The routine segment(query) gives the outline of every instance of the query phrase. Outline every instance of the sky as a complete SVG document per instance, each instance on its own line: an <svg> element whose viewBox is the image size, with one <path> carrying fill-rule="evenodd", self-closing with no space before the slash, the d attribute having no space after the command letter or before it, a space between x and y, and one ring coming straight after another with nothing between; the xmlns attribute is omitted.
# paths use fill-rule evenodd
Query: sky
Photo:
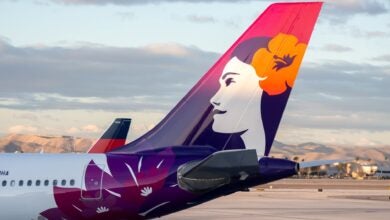
<svg viewBox="0 0 390 220"><path fill-rule="evenodd" d="M277 1L230 0L71 0L0 0L0 136L12 133L51 135L67 135L96 138L118 117L129 117L133 119L128 140L136 138L158 123L243 32L266 7ZM390 0L327 0L315 28L276 138L279 141L292 144L312 142L350 146L364 146L375 147L390 144Z"/></svg>

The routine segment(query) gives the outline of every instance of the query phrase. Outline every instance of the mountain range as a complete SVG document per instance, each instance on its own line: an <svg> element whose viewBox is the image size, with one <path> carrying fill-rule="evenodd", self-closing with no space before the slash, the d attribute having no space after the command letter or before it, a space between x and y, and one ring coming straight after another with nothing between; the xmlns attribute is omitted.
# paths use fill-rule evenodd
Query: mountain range
<svg viewBox="0 0 390 220"><path fill-rule="evenodd" d="M295 145L282 143L275 140L270 156L280 158L287 158L291 160L302 161L302 160L306 161L328 159L358 159L383 163L384 162L390 163L390 146L368 147L361 147L334 145L328 145L310 142ZM90 148L94 141L93 139L68 136L43 136L35 135L13 134L9 134L0 138L0 152L5 152L9 153L20 152L28 153L33 152L56 153L85 152Z"/></svg>
<svg viewBox="0 0 390 220"><path fill-rule="evenodd" d="M68 136L43 136L35 135L13 134L9 134L3 137L0 137L0 152L12 153L16 152L33 153L43 152L46 153L58 153L81 152L86 152L90 148L93 143L92 139L76 137Z"/></svg>

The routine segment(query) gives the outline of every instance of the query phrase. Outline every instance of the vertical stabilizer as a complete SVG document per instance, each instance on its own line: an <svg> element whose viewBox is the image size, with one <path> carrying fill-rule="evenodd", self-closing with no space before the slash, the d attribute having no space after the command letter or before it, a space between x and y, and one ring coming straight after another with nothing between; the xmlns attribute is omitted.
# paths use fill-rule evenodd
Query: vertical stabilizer
<svg viewBox="0 0 390 220"><path fill-rule="evenodd" d="M125 118L119 118L114 121L108 129L103 135L88 151L88 153L105 153L109 151L114 150L119 147L124 145L125 143L129 128L131 121L131 119Z"/></svg>
<svg viewBox="0 0 390 220"><path fill-rule="evenodd" d="M283 113L311 35L322 5L320 2L303 2L301 3L280 3L269 6L266 10L230 48L160 123L153 129L138 139L118 150L118 152L124 152L176 145L207 145L212 146L219 150L232 149L256 149L258 156L268 155Z"/></svg>

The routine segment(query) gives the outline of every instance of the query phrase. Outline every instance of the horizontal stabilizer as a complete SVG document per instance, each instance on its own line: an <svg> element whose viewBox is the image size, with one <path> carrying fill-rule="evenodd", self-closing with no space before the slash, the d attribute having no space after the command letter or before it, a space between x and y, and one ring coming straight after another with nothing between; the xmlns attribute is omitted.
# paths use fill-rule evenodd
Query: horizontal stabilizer
<svg viewBox="0 0 390 220"><path fill-rule="evenodd" d="M190 162L180 167L178 171L178 182L180 187L185 190L192 192L206 192L227 184L231 183L232 181L245 180L247 177L259 174L259 166L255 149L251 149L249 150L232 150L216 152L205 159L201 161Z"/></svg>

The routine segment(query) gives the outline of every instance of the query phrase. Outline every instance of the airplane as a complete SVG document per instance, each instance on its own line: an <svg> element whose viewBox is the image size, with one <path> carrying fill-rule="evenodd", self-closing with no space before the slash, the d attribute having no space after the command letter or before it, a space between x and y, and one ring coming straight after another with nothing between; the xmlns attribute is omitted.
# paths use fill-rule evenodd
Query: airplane
<svg viewBox="0 0 390 220"><path fill-rule="evenodd" d="M326 161L297 162L269 157L269 153L312 32L322 6L322 2L302 2L298 3L278 3L270 5L167 115L162 121L144 135L130 143L102 153L93 153L96 149L84 154L0 154L0 219L149 219L164 216L239 191L246 191L252 187L295 175L301 167L316 166L327 163Z"/></svg>
<svg viewBox="0 0 390 220"><path fill-rule="evenodd" d="M105 153L113 150L124 145L126 140L129 128L131 123L131 119L127 118L117 118L105 132L100 139L99 138L93 146L86 152L91 153Z"/></svg>

